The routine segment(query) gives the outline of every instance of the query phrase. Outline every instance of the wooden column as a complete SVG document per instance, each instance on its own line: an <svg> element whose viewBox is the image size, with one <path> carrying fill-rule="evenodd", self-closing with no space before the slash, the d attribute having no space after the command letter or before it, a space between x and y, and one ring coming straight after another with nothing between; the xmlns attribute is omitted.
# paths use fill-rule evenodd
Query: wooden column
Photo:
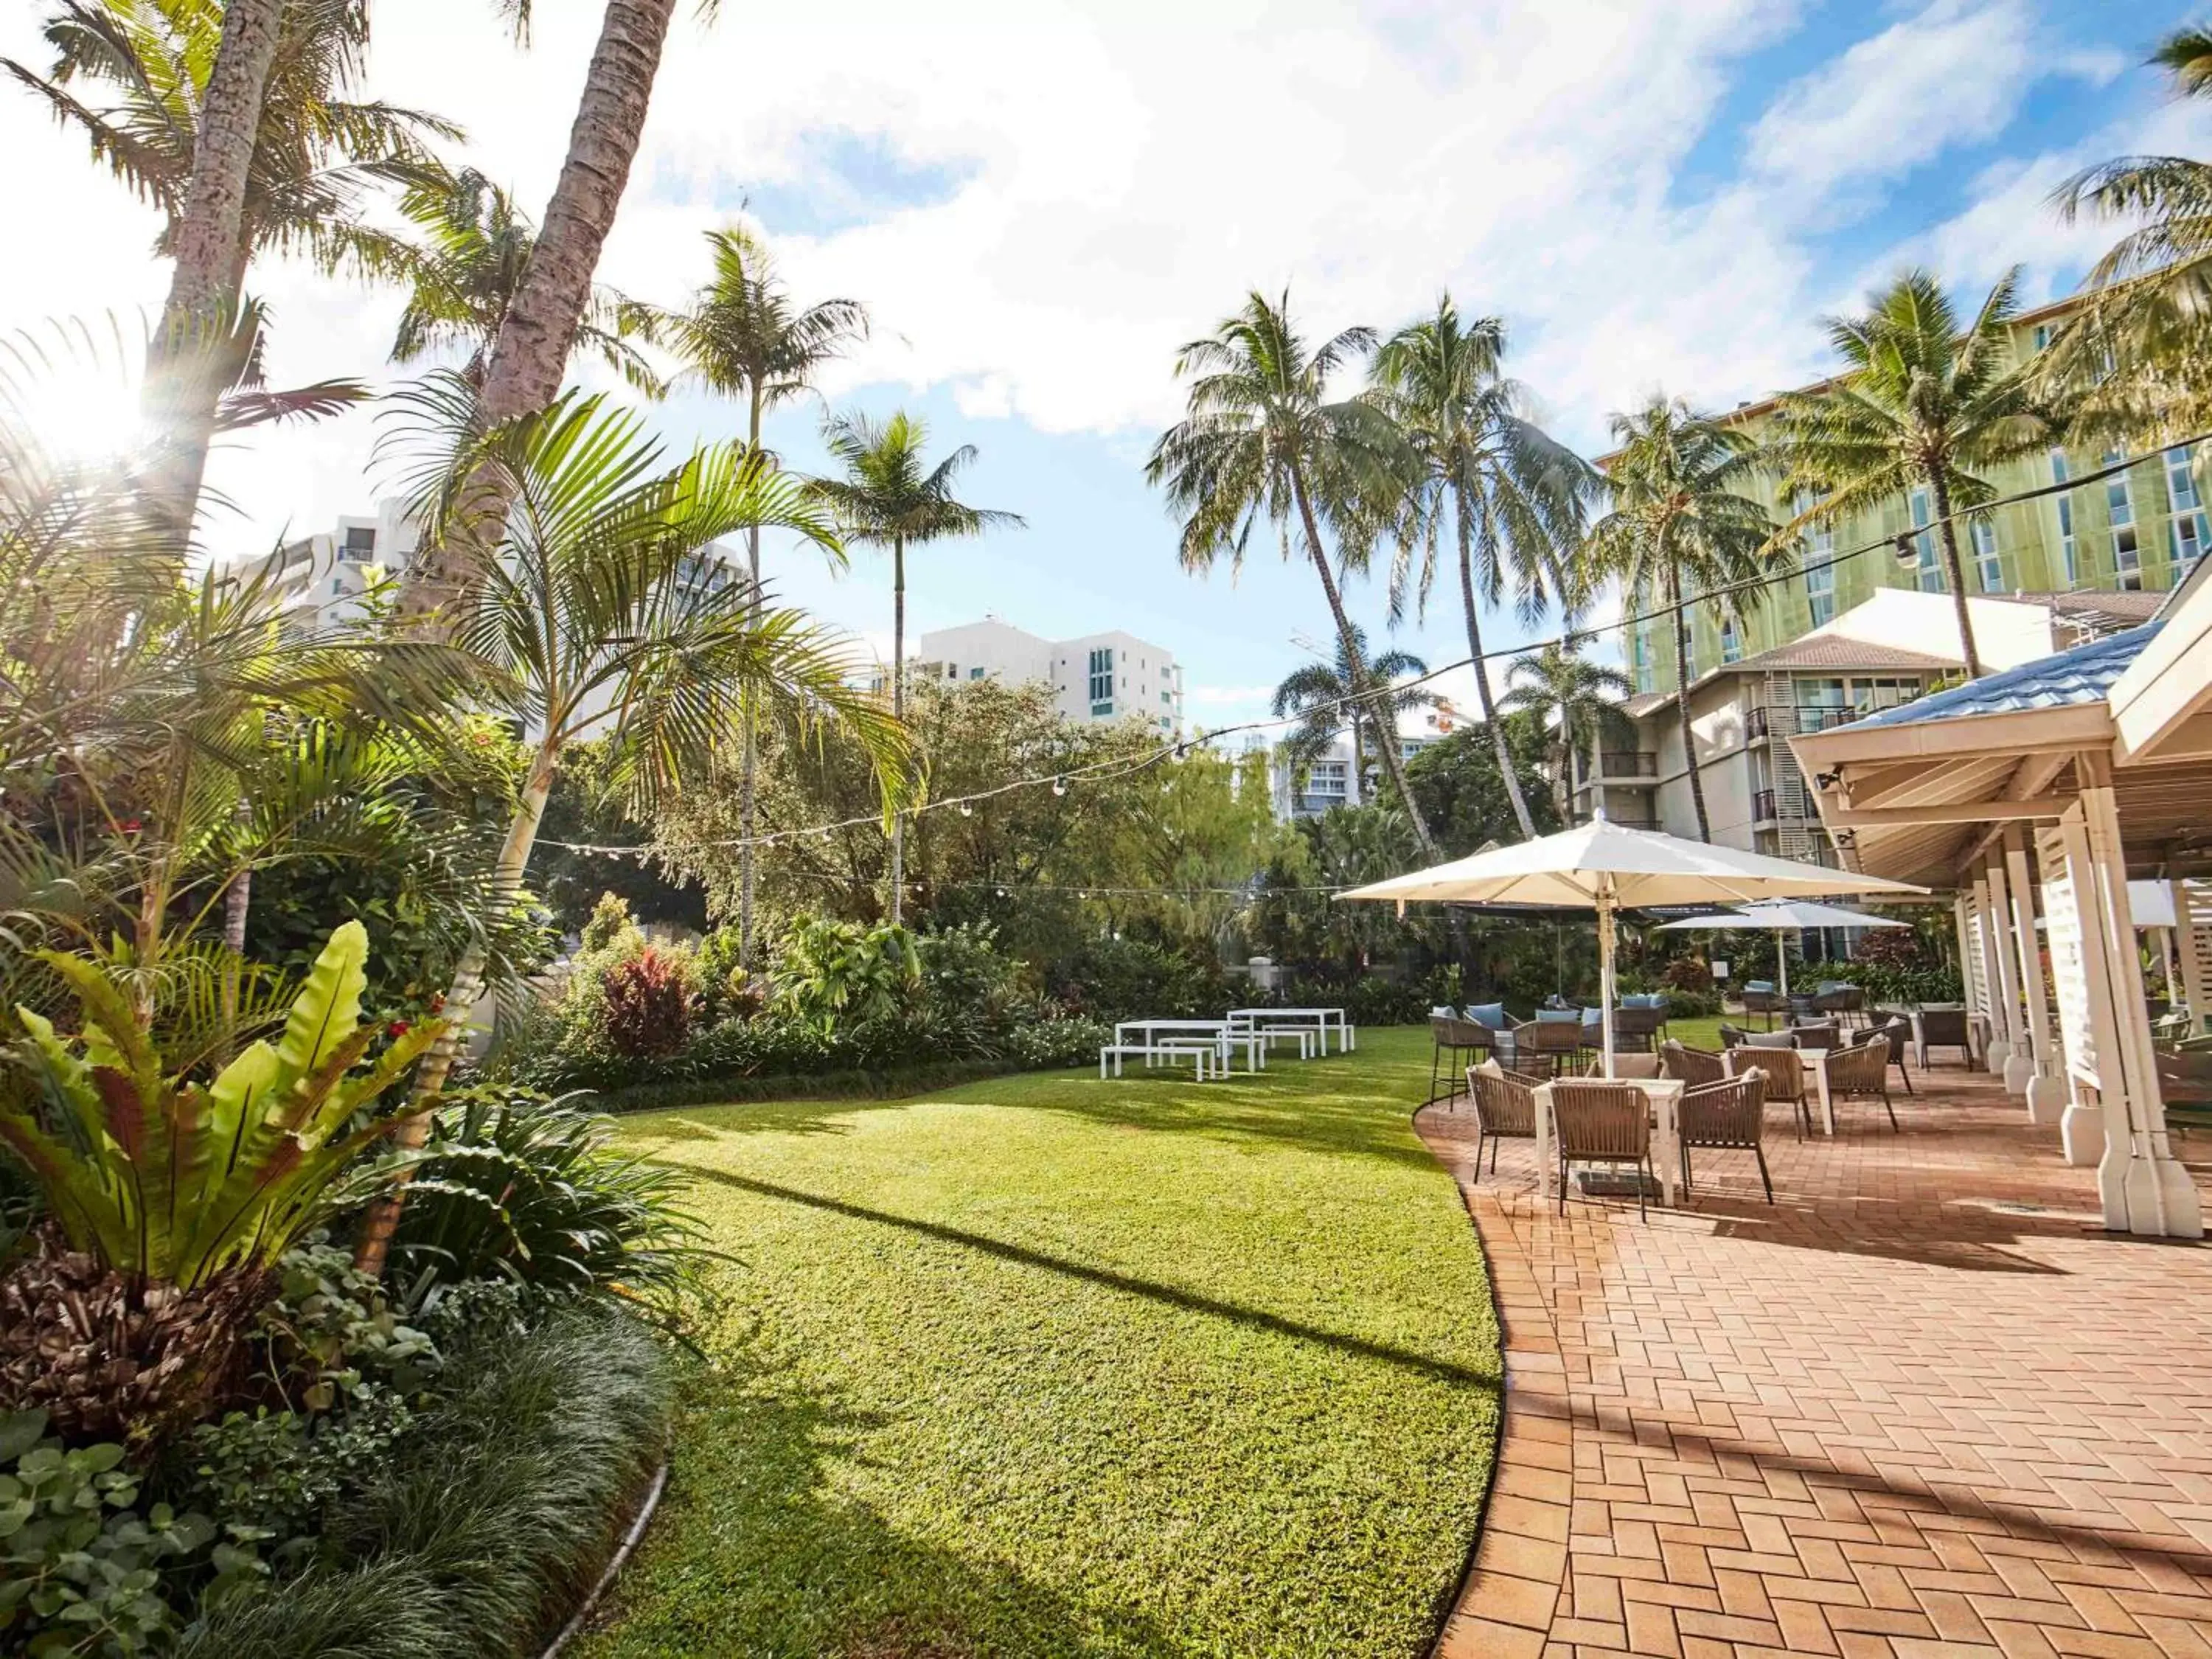
<svg viewBox="0 0 2212 1659"><path fill-rule="evenodd" d="M1997 1003L2002 1008L2009 1048L2000 1069L2008 1091L2024 1096L2034 1070L2033 1051L2022 1016L2021 974L2015 920L2005 865L2001 854L1992 850L1987 860L1985 878L1990 905L1990 934L1996 969Z"/></svg>
<svg viewBox="0 0 2212 1659"><path fill-rule="evenodd" d="M2063 1062L2056 1054L2036 919L2035 888L2030 878L2025 835L2014 825L2003 834L2003 855L2013 915L2013 935L2019 955L2030 1054L2031 1075L2025 1089L2031 1122L2056 1125L2066 1103L2066 1089L2062 1077Z"/></svg>
<svg viewBox="0 0 2212 1659"><path fill-rule="evenodd" d="M1972 882L1972 924L1978 950L1980 994L1979 1007L1988 1021L1989 1032L1984 1062L1987 1072L2002 1076L2012 1053L2011 1027L2006 1014L2002 979L2000 971L1996 917L1986 872Z"/></svg>

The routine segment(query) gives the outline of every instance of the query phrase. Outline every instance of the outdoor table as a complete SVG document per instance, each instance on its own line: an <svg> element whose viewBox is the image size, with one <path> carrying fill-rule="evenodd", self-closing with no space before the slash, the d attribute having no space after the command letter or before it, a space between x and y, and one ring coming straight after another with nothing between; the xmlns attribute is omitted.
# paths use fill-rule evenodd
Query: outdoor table
<svg viewBox="0 0 2212 1659"><path fill-rule="evenodd" d="M1127 1033L1138 1033L1138 1042L1148 1047L1157 1047L1163 1042L1176 1042L1179 1037L1211 1042L1221 1059L1224 1074L1229 1069L1230 1048L1241 1042L1246 1049L1248 1071L1255 1072L1265 1067L1265 1042L1233 1030L1229 1021L1221 1019L1143 1018L1116 1023L1115 1041L1118 1046L1128 1041ZM1148 1068L1153 1064L1152 1056L1146 1056Z"/></svg>
<svg viewBox="0 0 2212 1659"><path fill-rule="evenodd" d="M1660 1184L1662 1204L1670 1207L1676 1205L1680 1160L1678 1107L1686 1085L1680 1079L1609 1079L1642 1091L1653 1109L1652 1162ZM1553 1113L1553 1084L1547 1082L1533 1089L1540 1195L1548 1200L1557 1197L1559 1174ZM1568 1081L1596 1082L1608 1079L1589 1078Z"/></svg>
<svg viewBox="0 0 2212 1659"><path fill-rule="evenodd" d="M1812 1079L1824 1133L1832 1137L1836 1133L1832 1097L1826 1067L1828 1057L1834 1050L1798 1048L1791 1049ZM1738 1075L1737 1062L1741 1059L1747 1066L1755 1066L1760 1049L1749 1044L1723 1051L1723 1066L1730 1078Z"/></svg>
<svg viewBox="0 0 2212 1659"><path fill-rule="evenodd" d="M1333 1023L1336 1030L1340 1052L1356 1048L1356 1036L1342 1007L1247 1008L1228 1010L1227 1018L1231 1027L1261 1023L1286 1022L1316 1025L1322 1054L1328 1053L1328 1035Z"/></svg>

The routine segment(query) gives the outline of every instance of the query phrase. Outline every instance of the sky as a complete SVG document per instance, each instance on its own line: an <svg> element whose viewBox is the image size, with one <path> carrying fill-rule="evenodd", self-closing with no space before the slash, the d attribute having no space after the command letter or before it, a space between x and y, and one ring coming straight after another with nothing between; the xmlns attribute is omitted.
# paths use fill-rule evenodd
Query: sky
<svg viewBox="0 0 2212 1659"><path fill-rule="evenodd" d="M2212 106L2176 104L2142 60L2161 33L2202 14L2173 0L1115 0L777 6L722 0L716 15L678 21L602 279L635 297L676 305L707 275L703 233L743 215L769 238L795 297L864 300L872 337L771 423L768 438L793 466L817 468L823 407L919 414L938 450L973 444L965 499L1021 514L1025 527L919 550L908 562L913 632L993 615L1050 638L1121 628L1167 647L1184 665L1188 719L1207 727L1251 717L1330 626L1313 573L1260 544L1241 573L1183 571L1173 521L1141 474L1147 449L1182 409L1174 356L1257 289L1288 298L1309 334L1410 321L1448 289L1463 313L1499 315L1540 419L1588 454L1603 449L1608 415L1661 390L1718 410L1814 379L1829 366L1820 322L1911 263L1974 298L2016 263L2030 303L2066 293L2114 233L2057 221L2048 195L2080 167L2125 152L2212 154ZM465 158L540 213L556 173L598 19L590 4L540 3L526 49L508 39L489 0L374 0L369 91L461 123ZM151 216L11 83L0 83L0 143L13 225L56 227L0 258L0 331L49 336L57 319L134 332L166 290ZM253 550L367 509L392 487L374 460L378 415L371 409L219 454L210 480L227 503L208 533L218 550ZM249 279L273 312L270 373L278 385L342 375L395 385L386 357L400 298L269 259ZM891 611L887 558L859 548L842 574L770 537L764 562L776 592L886 653ZM742 433L742 410L681 392L651 416L672 449ZM1449 586L1389 640L1437 665L1467 654ZM57 422L95 438L126 418L125 370L70 392ZM44 65L34 3L0 13L0 54ZM1382 583L1354 579L1348 603L1376 642L1388 634ZM1484 623L1492 648L1547 636L1556 624L1498 615ZM1464 669L1437 683L1465 705L1474 684Z"/></svg>

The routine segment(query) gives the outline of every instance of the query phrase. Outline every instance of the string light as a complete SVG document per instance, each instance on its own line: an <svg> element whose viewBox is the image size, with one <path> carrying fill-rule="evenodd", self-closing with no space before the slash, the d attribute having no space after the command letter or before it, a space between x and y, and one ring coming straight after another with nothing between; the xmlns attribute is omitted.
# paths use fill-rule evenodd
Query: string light
<svg viewBox="0 0 2212 1659"><path fill-rule="evenodd" d="M1064 778L1055 777L1052 785L1052 793L1056 797L1066 796L1066 787Z"/></svg>

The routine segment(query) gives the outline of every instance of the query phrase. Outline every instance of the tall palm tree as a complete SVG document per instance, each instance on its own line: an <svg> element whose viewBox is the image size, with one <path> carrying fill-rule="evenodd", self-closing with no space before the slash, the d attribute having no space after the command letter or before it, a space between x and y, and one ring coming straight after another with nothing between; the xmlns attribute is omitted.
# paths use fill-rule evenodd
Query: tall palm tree
<svg viewBox="0 0 2212 1659"><path fill-rule="evenodd" d="M2160 441L2200 431L2212 417L2212 162L2181 155L2130 155L2088 169L2063 184L2053 198L2062 217L2136 222L2088 273L2084 307L2060 331L2039 368L2038 384L2077 394L2076 425L2114 440ZM2149 61L2170 72L2176 92L2185 97L2212 97L2212 30L2191 27L2166 37Z"/></svg>
<svg viewBox="0 0 2212 1659"><path fill-rule="evenodd" d="M705 387L720 394L746 400L749 445L760 447L764 414L810 390L817 373L868 333L867 311L859 301L834 297L802 308L788 295L765 245L741 225L708 234L714 273L685 312L651 313L647 325ZM757 747L750 730L744 736L741 761L739 917L740 962L753 966L756 859L750 842L757 798ZM748 533L749 579L757 591L762 582L758 526Z"/></svg>
<svg viewBox="0 0 2212 1659"><path fill-rule="evenodd" d="M1779 561L1768 547L1772 525L1765 508L1735 488L1747 475L1756 451L1749 436L1713 417L1695 414L1685 404L1656 392L1642 410L1608 417L1616 451L1607 467L1613 507L1593 528L1584 554L1590 570L1616 576L1632 603L1658 597L1670 617L1674 643L1677 714L1700 840L1711 841L1711 830L1690 712L1691 659L1688 609L1697 598L1735 584L1754 581Z"/></svg>
<svg viewBox="0 0 2212 1659"><path fill-rule="evenodd" d="M1954 513L1984 506L1999 494L1984 471L2050 447L2058 430L2030 392L2030 365L2015 362L2008 325L2016 313L2017 269L1995 285L1970 325L1965 328L1935 276L1912 269L1870 299L1867 315L1829 319L1826 330L1846 368L1822 390L1784 397L1778 408L1765 459L1783 478L1784 492L1808 491L1816 503L1776 532L1776 542L1794 541L1807 529L1903 500L1916 485L1928 487L1968 678L1981 676Z"/></svg>
<svg viewBox="0 0 2212 1659"><path fill-rule="evenodd" d="M537 238L535 226L506 191L472 168L451 173L440 170L411 185L403 200L403 211L417 226L422 245L408 260L409 298L397 325L392 354L394 362L411 363L437 350L466 350L463 376L481 386L488 353L519 287ZM572 350L591 353L641 392L657 398L665 388L630 337L650 331L646 310L605 285L594 285L573 339Z"/></svg>
<svg viewBox="0 0 2212 1659"><path fill-rule="evenodd" d="M1382 347L1373 376L1384 405L1401 426L1420 457L1423 471L1413 499L1414 534L1403 537L1390 583L1393 614L1401 614L1410 586L1424 613L1437 570L1440 531L1449 520L1455 546L1461 601L1480 701L1514 816L1525 839L1535 834L1485 671L1480 611L1504 604L1509 584L1521 619L1534 623L1555 597L1568 609L1576 600L1566 559L1586 529L1585 505L1598 489L1595 470L1524 416L1525 391L1502 374L1506 331L1496 317L1462 319L1447 291L1431 315L1405 326Z"/></svg>
<svg viewBox="0 0 2212 1659"><path fill-rule="evenodd" d="M1276 717L1302 715L1303 722L1285 742L1285 760L1296 773L1308 769L1341 733L1350 736L1355 792L1364 796L1366 791L1366 761L1378 720L1395 723L1399 714L1434 702L1432 696L1417 687L1393 690L1363 702L1356 696L1354 663L1363 664L1370 684L1390 686L1402 678L1425 674L1427 665L1422 659L1400 649L1370 656L1364 630L1354 626L1354 654L1346 653L1340 641L1332 661L1317 661L1297 667L1276 686L1271 705Z"/></svg>
<svg viewBox="0 0 2212 1659"><path fill-rule="evenodd" d="M457 126L425 112L350 95L362 75L368 22L359 0L281 0L253 118L248 125L230 231L213 237L202 210L216 152L228 32L254 17L254 5L210 0L63 0L42 31L55 55L45 76L10 59L5 69L88 143L94 157L164 216L155 251L176 259L175 292L155 348L148 397L162 398L173 444L164 489L196 497L221 386L192 372L191 358L215 351L237 322L248 263L263 252L302 253L325 269L387 278L406 268L407 244L367 221L364 209L380 186L417 183L430 167L429 142L460 137ZM220 269L200 269L211 250L221 254Z"/></svg>
<svg viewBox="0 0 2212 1659"><path fill-rule="evenodd" d="M805 483L744 445L710 447L670 467L635 413L574 396L476 439L473 388L447 376L419 394L422 428L461 437L435 464L417 505L427 525L444 532L485 467L500 469L512 507L498 543L477 548L465 606L453 620L452 641L512 684L532 745L523 784L496 865L500 890L518 891L564 752L586 738L605 737L616 757L612 775L641 814L704 767L744 716L765 712L809 727L834 724L851 733L872 763L888 805L896 802L909 747L903 729L850 679L855 663L840 641L793 611L764 611L747 587L699 583L696 565L712 543L758 523L787 526L835 556L839 541ZM370 1212L356 1256L365 1271L380 1269L403 1195L397 1192ZM422 1060L415 1092L425 1103L445 1082L459 1042L459 1019ZM474 949L464 955L447 1001L464 1013L481 992L483 957ZM396 1139L404 1147L422 1144L428 1109L414 1114Z"/></svg>
<svg viewBox="0 0 2212 1659"><path fill-rule="evenodd" d="M880 423L859 414L833 416L825 422L823 435L830 452L844 469L844 477L817 480L812 488L835 514L848 539L889 548L893 556L894 645L891 678L893 720L902 722L904 712L905 555L908 546L979 534L995 527L1020 527L1024 521L1015 514L971 507L952 494L957 477L978 456L974 446L961 446L932 467L925 458L927 434L925 423L899 410ZM904 814L893 821L890 909L893 924L902 916Z"/></svg>
<svg viewBox="0 0 2212 1659"><path fill-rule="evenodd" d="M1211 334L1184 345L1177 358L1177 375L1190 380L1187 417L1158 438L1146 463L1147 481L1164 488L1170 505L1184 519L1179 552L1187 570L1205 571L1224 555L1236 569L1263 518L1279 531L1285 558L1296 550L1310 562L1323 589L1357 697L1370 700L1379 690L1364 661L1333 565L1363 568L1370 553L1375 525L1395 520L1418 475L1418 458L1387 413L1370 398L1332 399L1331 380L1376 346L1372 329L1352 327L1310 350L1291 321L1287 293L1273 302L1255 291ZM1422 851L1433 856L1437 847L1410 789L1395 734L1386 720L1376 726L1381 757Z"/></svg>
<svg viewBox="0 0 2212 1659"><path fill-rule="evenodd" d="M1625 723L1618 705L1633 690L1628 677L1620 670L1583 656L1572 638L1565 642L1554 641L1514 659L1507 671L1508 691L1501 705L1510 712L1529 714L1547 730L1553 772L1552 790L1560 823L1571 823L1571 776L1579 739L1587 735L1593 755L1601 747L1607 726Z"/></svg>

